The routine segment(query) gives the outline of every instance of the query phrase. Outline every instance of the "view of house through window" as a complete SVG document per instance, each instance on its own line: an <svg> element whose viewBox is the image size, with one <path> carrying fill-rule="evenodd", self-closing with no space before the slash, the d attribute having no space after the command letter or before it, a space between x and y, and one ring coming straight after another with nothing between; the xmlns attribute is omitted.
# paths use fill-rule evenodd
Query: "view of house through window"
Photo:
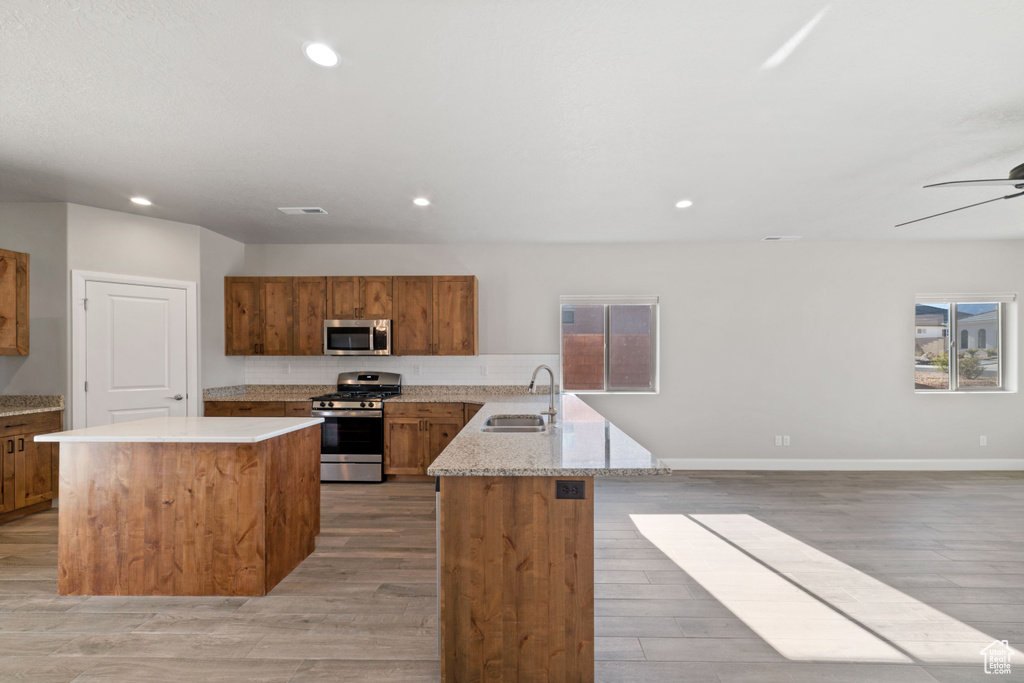
<svg viewBox="0 0 1024 683"><path fill-rule="evenodd" d="M563 390L581 392L618 391L657 392L657 299L652 297L632 299L620 297L562 297L561 314L561 383Z"/></svg>
<svg viewBox="0 0 1024 683"><path fill-rule="evenodd" d="M950 302L946 303L916 303L915 311L915 389L921 391L950 391L989 390L1002 388L1001 329L1002 304L995 302Z"/></svg>

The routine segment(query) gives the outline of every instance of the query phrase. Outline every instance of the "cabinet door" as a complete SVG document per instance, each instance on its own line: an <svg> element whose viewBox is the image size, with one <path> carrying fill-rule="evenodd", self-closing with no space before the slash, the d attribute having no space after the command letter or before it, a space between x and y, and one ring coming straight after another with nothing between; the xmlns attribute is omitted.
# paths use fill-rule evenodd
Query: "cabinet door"
<svg viewBox="0 0 1024 683"><path fill-rule="evenodd" d="M29 254L0 249L0 355L29 355Z"/></svg>
<svg viewBox="0 0 1024 683"><path fill-rule="evenodd" d="M382 277L359 277L360 299L360 308L357 317L361 319L375 320L382 319L392 320L393 306L393 284L394 278L389 276Z"/></svg>
<svg viewBox="0 0 1024 683"><path fill-rule="evenodd" d="M34 434L23 434L13 438L17 441L14 468L15 490L15 508L21 508L52 499L54 494L52 459L52 450L58 444L46 443L37 443L33 441Z"/></svg>
<svg viewBox="0 0 1024 683"><path fill-rule="evenodd" d="M433 352L437 355L477 355L477 280L475 276L443 276L434 278Z"/></svg>
<svg viewBox="0 0 1024 683"><path fill-rule="evenodd" d="M260 348L261 355L292 355L293 327L293 279L289 277L260 277L261 295L262 338Z"/></svg>
<svg viewBox="0 0 1024 683"><path fill-rule="evenodd" d="M426 475L426 469L456 436L463 426L463 419L451 418L431 418L426 420L426 449L425 460L422 473Z"/></svg>
<svg viewBox="0 0 1024 683"><path fill-rule="evenodd" d="M322 355L326 298L325 277L295 277L294 282L294 355Z"/></svg>
<svg viewBox="0 0 1024 683"><path fill-rule="evenodd" d="M255 355L260 352L259 345L261 341L260 300L259 278L225 277L225 355Z"/></svg>
<svg viewBox="0 0 1024 683"><path fill-rule="evenodd" d="M433 277L395 277L395 308L393 336L393 354L398 355L432 355L433 303Z"/></svg>
<svg viewBox="0 0 1024 683"><path fill-rule="evenodd" d="M0 442L0 513L8 512L14 509L15 503L14 462L17 442L15 436L5 436Z"/></svg>
<svg viewBox="0 0 1024 683"><path fill-rule="evenodd" d="M464 407L464 424L468 424L471 419L479 412L483 405L467 403Z"/></svg>
<svg viewBox="0 0 1024 683"><path fill-rule="evenodd" d="M328 277L326 281L328 290L327 313L326 319L341 320L358 319L357 310L360 305L359 278L355 277Z"/></svg>
<svg viewBox="0 0 1024 683"><path fill-rule="evenodd" d="M385 419L385 443L384 466L385 474L425 474L423 463L423 425L424 421L420 419L403 418Z"/></svg>

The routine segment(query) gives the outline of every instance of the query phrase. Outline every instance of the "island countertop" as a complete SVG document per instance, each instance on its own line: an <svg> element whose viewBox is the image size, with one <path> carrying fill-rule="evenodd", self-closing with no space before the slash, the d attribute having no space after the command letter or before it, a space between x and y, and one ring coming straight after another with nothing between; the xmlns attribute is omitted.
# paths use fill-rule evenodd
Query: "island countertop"
<svg viewBox="0 0 1024 683"><path fill-rule="evenodd" d="M549 407L548 395L502 398L484 403L482 408L428 468L427 473L432 476L617 476L667 475L672 471L644 448L575 395L559 393L556 397L557 420L554 426L548 426L544 432L524 433L485 433L480 430L487 418L493 415L539 413Z"/></svg>
<svg viewBox="0 0 1024 683"><path fill-rule="evenodd" d="M137 443L256 443L322 423L324 418L278 418L160 417L46 434L35 437L35 441L50 442L82 442L89 443L112 442Z"/></svg>

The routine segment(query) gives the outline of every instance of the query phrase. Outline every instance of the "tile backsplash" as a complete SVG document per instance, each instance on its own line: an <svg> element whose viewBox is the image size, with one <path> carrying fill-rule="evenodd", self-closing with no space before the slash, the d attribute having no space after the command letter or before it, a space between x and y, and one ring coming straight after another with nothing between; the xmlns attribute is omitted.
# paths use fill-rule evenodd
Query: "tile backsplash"
<svg viewBox="0 0 1024 683"><path fill-rule="evenodd" d="M559 354L494 354L474 356L389 356L371 357L349 356L318 356L276 357L248 356L245 360L245 384L335 384L339 372L374 370L401 373L405 385L528 385L533 370L542 363L551 367L555 374L555 384L559 383ZM542 382L548 383L547 373L541 373Z"/></svg>

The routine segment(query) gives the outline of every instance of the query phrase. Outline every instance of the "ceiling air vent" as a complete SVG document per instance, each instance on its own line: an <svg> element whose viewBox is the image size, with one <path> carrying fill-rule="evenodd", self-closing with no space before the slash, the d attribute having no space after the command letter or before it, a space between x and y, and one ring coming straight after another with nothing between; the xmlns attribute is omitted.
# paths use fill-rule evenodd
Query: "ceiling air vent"
<svg viewBox="0 0 1024 683"><path fill-rule="evenodd" d="M278 207L278 210L289 215L327 215L326 211L320 207Z"/></svg>
<svg viewBox="0 0 1024 683"><path fill-rule="evenodd" d="M796 241L802 238L799 236L766 236L761 240L766 242L785 241Z"/></svg>

